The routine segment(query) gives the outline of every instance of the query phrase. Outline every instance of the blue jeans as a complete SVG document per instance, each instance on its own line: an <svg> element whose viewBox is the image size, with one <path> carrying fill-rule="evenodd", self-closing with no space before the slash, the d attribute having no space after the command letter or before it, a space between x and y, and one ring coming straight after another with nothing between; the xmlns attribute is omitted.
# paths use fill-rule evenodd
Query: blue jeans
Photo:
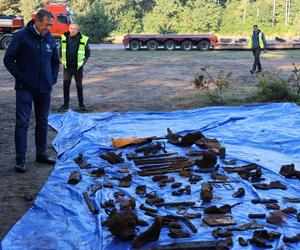
<svg viewBox="0 0 300 250"><path fill-rule="evenodd" d="M51 93L35 93L24 90L16 90L16 112L15 135L16 161L21 161L25 160L26 156L27 144L27 132L29 125L32 108L32 102L34 105L36 122L35 131L35 135L36 153L37 155L46 153L47 143L48 121L49 110L50 108Z"/></svg>

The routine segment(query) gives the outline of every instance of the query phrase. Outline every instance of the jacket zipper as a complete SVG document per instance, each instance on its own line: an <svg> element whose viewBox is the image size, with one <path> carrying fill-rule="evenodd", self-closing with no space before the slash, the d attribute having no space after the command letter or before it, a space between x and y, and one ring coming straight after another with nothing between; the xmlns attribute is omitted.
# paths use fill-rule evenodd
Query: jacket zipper
<svg viewBox="0 0 300 250"><path fill-rule="evenodd" d="M42 63L41 65L42 61L42 45L43 39L42 37L39 41L39 46L38 44L40 57L39 68L39 92L41 92L41 67Z"/></svg>

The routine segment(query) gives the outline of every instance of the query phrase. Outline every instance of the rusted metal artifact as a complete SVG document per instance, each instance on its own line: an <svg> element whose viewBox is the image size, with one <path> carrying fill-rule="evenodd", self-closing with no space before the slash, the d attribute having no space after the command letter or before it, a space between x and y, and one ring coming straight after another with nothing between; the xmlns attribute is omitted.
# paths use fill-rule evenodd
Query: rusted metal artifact
<svg viewBox="0 0 300 250"><path fill-rule="evenodd" d="M98 214L99 212L99 210L95 208L95 207L89 196L87 192L83 192L82 194L88 207L92 214Z"/></svg>
<svg viewBox="0 0 300 250"><path fill-rule="evenodd" d="M82 177L81 176L80 172L76 170L74 171L72 171L70 175L68 180L68 184L70 184L74 185L80 182Z"/></svg>
<svg viewBox="0 0 300 250"><path fill-rule="evenodd" d="M147 230L143 232L133 240L132 244L134 248L139 248L146 243L149 242L157 241L159 239L160 233L162 226L162 222L160 217L155 217L155 220L153 224Z"/></svg>

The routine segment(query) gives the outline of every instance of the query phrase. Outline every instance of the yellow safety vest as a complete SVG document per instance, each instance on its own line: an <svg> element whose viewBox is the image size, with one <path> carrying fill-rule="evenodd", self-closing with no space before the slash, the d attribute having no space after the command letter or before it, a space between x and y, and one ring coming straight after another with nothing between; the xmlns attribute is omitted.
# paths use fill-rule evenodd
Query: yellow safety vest
<svg viewBox="0 0 300 250"><path fill-rule="evenodd" d="M77 56L77 69L78 69L83 66L83 65L85 58L85 48L88 41L89 37L82 35L79 46ZM67 67L66 54L66 36L64 35L61 36L61 41L62 45L61 46L61 50L62 54L61 55L62 59L62 63L65 69Z"/></svg>
<svg viewBox="0 0 300 250"><path fill-rule="evenodd" d="M262 37L262 32L260 32L259 35L259 44L261 49L264 49L264 43ZM249 47L252 48L253 44L253 32L250 36L248 43Z"/></svg>

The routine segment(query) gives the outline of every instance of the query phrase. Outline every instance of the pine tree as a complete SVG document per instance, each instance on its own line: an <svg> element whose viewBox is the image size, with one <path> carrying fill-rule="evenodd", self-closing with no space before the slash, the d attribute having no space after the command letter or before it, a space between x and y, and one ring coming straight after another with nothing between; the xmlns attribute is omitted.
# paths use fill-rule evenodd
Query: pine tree
<svg viewBox="0 0 300 250"><path fill-rule="evenodd" d="M112 23L113 22L110 22L106 14L105 13L101 0L96 0L91 4L88 5L86 13L80 14L82 15L77 14L76 19L78 22L80 26L80 28L83 34L87 35L90 39L90 41L95 43L103 41L108 37L112 31L114 27Z"/></svg>
<svg viewBox="0 0 300 250"><path fill-rule="evenodd" d="M0 0L0 14L15 15L19 15L20 12L19 5L20 0Z"/></svg>
<svg viewBox="0 0 300 250"><path fill-rule="evenodd" d="M215 0L189 0L187 3L188 7L187 8L190 13L191 21L191 28L193 31L193 33L206 32L216 32L219 30L221 22L222 14L222 7L217 4Z"/></svg>
<svg viewBox="0 0 300 250"><path fill-rule="evenodd" d="M180 30L180 15L183 10L183 6L179 0L168 1L170 0L156 0L156 4L151 12L145 15L144 20L144 31L151 33L178 33Z"/></svg>
<svg viewBox="0 0 300 250"><path fill-rule="evenodd" d="M21 2L20 0L19 8L21 12L20 14L24 19L25 23L32 19L32 13L35 13L38 9L40 5L36 1L28 0L22 0Z"/></svg>
<svg viewBox="0 0 300 250"><path fill-rule="evenodd" d="M244 34L244 35L248 34L249 28L243 23L245 8L245 6L241 5L241 0L229 0L226 4L223 13L221 27L221 33L224 34L229 35L240 34Z"/></svg>

